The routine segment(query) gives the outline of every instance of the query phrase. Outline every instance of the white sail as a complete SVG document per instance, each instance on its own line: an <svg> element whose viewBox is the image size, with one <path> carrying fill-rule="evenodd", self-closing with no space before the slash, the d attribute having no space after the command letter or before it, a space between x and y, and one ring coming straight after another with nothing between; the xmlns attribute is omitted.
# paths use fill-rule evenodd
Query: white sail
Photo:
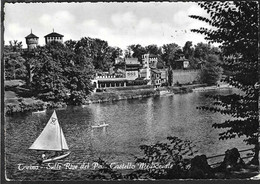
<svg viewBox="0 0 260 184"><path fill-rule="evenodd" d="M63 132L58 122L57 116L55 110L52 115L47 124L39 136L31 146L29 149L40 150L60 151L64 150L68 150L68 146L65 139Z"/></svg>

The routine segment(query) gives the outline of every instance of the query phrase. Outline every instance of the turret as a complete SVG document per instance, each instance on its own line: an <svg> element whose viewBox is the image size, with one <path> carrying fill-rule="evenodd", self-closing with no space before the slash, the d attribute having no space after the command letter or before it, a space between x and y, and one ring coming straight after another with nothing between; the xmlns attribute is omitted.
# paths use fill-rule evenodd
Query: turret
<svg viewBox="0 0 260 184"><path fill-rule="evenodd" d="M63 43L63 38L64 36L58 33L54 32L54 29L53 32L43 37L45 37L45 43L47 44L51 42L58 42Z"/></svg>
<svg viewBox="0 0 260 184"><path fill-rule="evenodd" d="M38 41L39 37L38 37L32 33L32 29L31 31L31 35L30 33L29 35L25 37L28 50L30 50L36 48L38 44Z"/></svg>

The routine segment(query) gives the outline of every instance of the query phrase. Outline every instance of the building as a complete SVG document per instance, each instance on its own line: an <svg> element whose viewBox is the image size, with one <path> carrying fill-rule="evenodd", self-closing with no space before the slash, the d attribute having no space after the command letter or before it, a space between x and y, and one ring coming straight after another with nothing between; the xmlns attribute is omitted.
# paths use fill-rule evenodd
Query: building
<svg viewBox="0 0 260 184"><path fill-rule="evenodd" d="M144 54L143 56L142 54L142 59L143 67L144 68L140 69L140 76L138 77L143 78L150 81L148 82L150 85L151 75L150 66L149 62L150 64L150 59L149 54Z"/></svg>
<svg viewBox="0 0 260 184"><path fill-rule="evenodd" d="M91 80L92 84L95 86L95 90L98 89L102 89L116 87L126 87L127 82L126 78L124 78L113 76L99 76L95 78L96 79Z"/></svg>
<svg viewBox="0 0 260 184"><path fill-rule="evenodd" d="M58 33L54 32L54 29L53 32L43 37L45 37L45 43L47 44L51 42L58 42L63 43L63 38L64 36Z"/></svg>
<svg viewBox="0 0 260 184"><path fill-rule="evenodd" d="M156 68L156 66L158 62L158 57L156 55L148 54L144 54L143 56L142 54L142 59L143 67L146 68Z"/></svg>
<svg viewBox="0 0 260 184"><path fill-rule="evenodd" d="M38 37L32 33L32 30L31 33L27 36L25 37L28 50L30 50L36 48L38 44L38 41L39 37Z"/></svg>
<svg viewBox="0 0 260 184"><path fill-rule="evenodd" d="M116 57L118 58L115 58L115 63L114 64L116 65L122 63L124 63L124 59L120 57Z"/></svg>
<svg viewBox="0 0 260 184"><path fill-rule="evenodd" d="M155 55L149 54L146 54L142 55L143 68L141 69L140 70L140 78L143 78L149 81L148 84L152 84L156 86L156 87L161 86L161 84L166 82L168 81L167 78L166 69L158 69L158 57ZM163 76L163 80L162 78L161 76ZM166 75L166 79L165 77Z"/></svg>
<svg viewBox="0 0 260 184"><path fill-rule="evenodd" d="M151 84L155 86L153 87L160 87L165 84L166 85L168 81L168 73L167 69L152 69L151 72Z"/></svg>
<svg viewBox="0 0 260 184"><path fill-rule="evenodd" d="M126 79L129 80L134 80L138 78L139 76L139 71L141 67L141 65L139 61L138 62L138 58L125 58L125 69Z"/></svg>
<svg viewBox="0 0 260 184"><path fill-rule="evenodd" d="M155 88L156 86L156 88L161 86L161 72L159 70L155 69L151 70L151 83Z"/></svg>
<svg viewBox="0 0 260 184"><path fill-rule="evenodd" d="M188 69L189 67L189 61L183 56L182 56L177 60L176 61L176 69Z"/></svg>
<svg viewBox="0 0 260 184"><path fill-rule="evenodd" d="M173 86L179 84L191 84L198 81L199 79L199 70L195 69L191 70L192 69L185 70L179 69L181 70L172 70L172 84Z"/></svg>

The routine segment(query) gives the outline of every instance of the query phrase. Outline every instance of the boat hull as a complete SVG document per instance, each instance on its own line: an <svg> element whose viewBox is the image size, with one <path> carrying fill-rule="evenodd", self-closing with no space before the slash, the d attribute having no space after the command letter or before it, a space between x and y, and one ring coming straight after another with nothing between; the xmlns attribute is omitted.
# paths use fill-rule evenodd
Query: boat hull
<svg viewBox="0 0 260 184"><path fill-rule="evenodd" d="M33 114L37 114L46 113L46 110L41 110L43 111L37 111L31 113Z"/></svg>
<svg viewBox="0 0 260 184"><path fill-rule="evenodd" d="M103 124L101 125L95 125L91 127L93 128L99 128L108 126L108 124Z"/></svg>
<svg viewBox="0 0 260 184"><path fill-rule="evenodd" d="M59 156L47 159L42 161L42 163L46 163L58 160L62 159L70 155L71 152L68 152L64 154Z"/></svg>

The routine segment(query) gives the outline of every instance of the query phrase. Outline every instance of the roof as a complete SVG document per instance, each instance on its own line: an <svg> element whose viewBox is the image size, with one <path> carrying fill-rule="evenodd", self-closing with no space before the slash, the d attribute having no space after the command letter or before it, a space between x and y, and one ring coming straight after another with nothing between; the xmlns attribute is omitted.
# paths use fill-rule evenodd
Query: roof
<svg viewBox="0 0 260 184"><path fill-rule="evenodd" d="M64 36L58 33L54 32L51 33L43 37L64 37Z"/></svg>
<svg viewBox="0 0 260 184"><path fill-rule="evenodd" d="M161 73L161 71L157 70L151 70L152 72L157 73Z"/></svg>
<svg viewBox="0 0 260 184"><path fill-rule="evenodd" d="M182 62L187 61L189 60L184 57L184 56L180 56L180 58L174 61L178 62Z"/></svg>
<svg viewBox="0 0 260 184"><path fill-rule="evenodd" d="M38 37L32 33L27 36L24 38L40 38Z"/></svg>
<svg viewBox="0 0 260 184"><path fill-rule="evenodd" d="M125 78L97 78L99 79L95 79L98 80L100 82L111 82L116 81L114 82L119 81L127 81L127 79Z"/></svg>
<svg viewBox="0 0 260 184"><path fill-rule="evenodd" d="M139 65L140 63L138 60L138 58L125 58L125 61L126 65Z"/></svg>

